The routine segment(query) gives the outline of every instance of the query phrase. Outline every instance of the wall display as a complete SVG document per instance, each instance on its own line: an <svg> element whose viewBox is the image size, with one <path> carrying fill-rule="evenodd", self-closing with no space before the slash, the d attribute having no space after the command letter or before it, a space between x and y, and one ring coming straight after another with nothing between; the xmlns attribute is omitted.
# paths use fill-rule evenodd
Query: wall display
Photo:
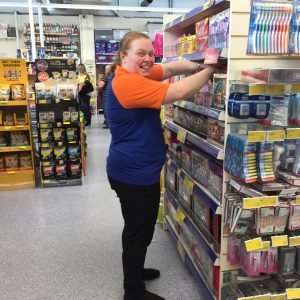
<svg viewBox="0 0 300 300"><path fill-rule="evenodd" d="M222 49L217 57L224 65L227 60L227 74L217 74L193 97L179 101L167 107L164 125L168 151L168 159L166 165L165 224L177 246L180 255L195 277L206 299L215 300L278 299L283 300L300 298L299 254L300 240L299 211L300 204L299 181L300 133L299 123L300 65L297 55L297 25L299 1L248 0L244 2L233 0L229 1L216 1L198 8L166 25L164 33L165 59L170 61L182 58L205 63L207 54L215 47L229 47L228 56ZM207 50L195 48L195 39L208 38ZM245 44L249 35L248 50ZM179 81L178 75L171 82ZM274 59L265 55L279 56ZM230 28L229 18L234 25Z"/></svg>

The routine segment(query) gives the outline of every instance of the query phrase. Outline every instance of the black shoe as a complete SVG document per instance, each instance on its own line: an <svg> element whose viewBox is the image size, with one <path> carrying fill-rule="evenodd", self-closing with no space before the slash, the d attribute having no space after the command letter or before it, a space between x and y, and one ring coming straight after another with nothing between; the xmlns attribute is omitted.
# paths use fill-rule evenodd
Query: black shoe
<svg viewBox="0 0 300 300"><path fill-rule="evenodd" d="M165 298L163 298L157 295L146 290L145 289L144 298L143 296L142 300L165 300Z"/></svg>
<svg viewBox="0 0 300 300"><path fill-rule="evenodd" d="M107 125L103 125L102 128L103 129L108 129L108 126Z"/></svg>
<svg viewBox="0 0 300 300"><path fill-rule="evenodd" d="M143 269L142 278L143 281L152 280L158 278L160 275L160 271L156 269L146 268L148 269Z"/></svg>

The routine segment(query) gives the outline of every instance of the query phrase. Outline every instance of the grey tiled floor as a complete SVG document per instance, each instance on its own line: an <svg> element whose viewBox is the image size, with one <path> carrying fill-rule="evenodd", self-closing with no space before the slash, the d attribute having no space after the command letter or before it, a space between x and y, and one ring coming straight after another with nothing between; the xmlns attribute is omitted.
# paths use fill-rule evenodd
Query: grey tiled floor
<svg viewBox="0 0 300 300"><path fill-rule="evenodd" d="M95 299L104 300L121 300L123 295L122 284L121 255L121 234L123 222L118 201L114 193L110 188L105 175L105 161L110 138L109 131L101 128L101 116L96 116L93 121L92 127L87 129L89 149L88 154L87 174L83 186L0 192L0 300L54 300L58 299L81 300ZM168 233L163 231L158 224L153 241L148 251L146 265L160 269L162 274L159 280L147 283L147 289L157 293L169 300L201 300L200 291L190 272L182 265L175 246Z"/></svg>

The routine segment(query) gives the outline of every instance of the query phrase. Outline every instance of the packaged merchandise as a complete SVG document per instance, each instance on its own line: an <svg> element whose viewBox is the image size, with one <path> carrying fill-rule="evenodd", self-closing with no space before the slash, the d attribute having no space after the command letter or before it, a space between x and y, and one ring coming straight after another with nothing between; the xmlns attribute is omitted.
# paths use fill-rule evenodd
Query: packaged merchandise
<svg viewBox="0 0 300 300"><path fill-rule="evenodd" d="M279 206L281 207L276 207L275 218L274 233L277 234L283 234L287 226L288 218L290 213L290 209L289 206Z"/></svg>
<svg viewBox="0 0 300 300"><path fill-rule="evenodd" d="M19 169L22 170L31 170L32 168L32 158L30 153L20 153L19 155L20 165Z"/></svg>
<svg viewBox="0 0 300 300"><path fill-rule="evenodd" d="M47 123L54 123L55 121L55 112L51 111L48 111L47 114Z"/></svg>
<svg viewBox="0 0 300 300"><path fill-rule="evenodd" d="M207 120L207 141L210 143L222 148L224 147L224 140L225 126L224 122L219 121L215 119L209 118Z"/></svg>
<svg viewBox="0 0 300 300"><path fill-rule="evenodd" d="M175 170L171 167L172 166L166 165L166 181L168 186L171 190L176 191L176 174Z"/></svg>
<svg viewBox="0 0 300 300"><path fill-rule="evenodd" d="M69 176L72 177L78 176L81 175L81 167L80 163L70 163L69 166Z"/></svg>
<svg viewBox="0 0 300 300"><path fill-rule="evenodd" d="M198 133L200 135L204 137L208 136L207 135L207 117L203 115L193 114L191 115L194 116L194 127L188 127L195 130L194 131Z"/></svg>
<svg viewBox="0 0 300 300"><path fill-rule="evenodd" d="M76 99L77 97L77 92L76 85L68 84L58 84L57 87L57 97L60 99L67 98L72 99Z"/></svg>
<svg viewBox="0 0 300 300"><path fill-rule="evenodd" d="M4 172L5 170L4 161L4 157L0 155L0 172Z"/></svg>
<svg viewBox="0 0 300 300"><path fill-rule="evenodd" d="M55 169L54 165L50 164L51 165L43 165L42 168L42 175L43 179L50 179L54 178L55 173L54 171L54 167Z"/></svg>
<svg viewBox="0 0 300 300"><path fill-rule="evenodd" d="M203 87L199 92L195 94L194 101L194 103L198 105L211 107L213 103L213 85L211 80L209 80L209 82L203 86Z"/></svg>
<svg viewBox="0 0 300 300"><path fill-rule="evenodd" d="M290 37L289 48L289 52L295 54L299 54L300 52L299 32L300 24L300 3L298 3L295 1L294 0L293 7L293 13L290 31Z"/></svg>
<svg viewBox="0 0 300 300"><path fill-rule="evenodd" d="M27 133L22 131L11 131L10 134L10 140L11 146L29 146L29 139Z"/></svg>
<svg viewBox="0 0 300 300"><path fill-rule="evenodd" d="M78 113L78 111L71 111L70 114L71 114L70 117L70 121L73 122L78 122L79 118Z"/></svg>
<svg viewBox="0 0 300 300"><path fill-rule="evenodd" d="M19 168L19 159L18 154L8 154L4 156L5 162L5 171L17 171Z"/></svg>
<svg viewBox="0 0 300 300"><path fill-rule="evenodd" d="M194 45L193 46L193 53L197 53L202 52L208 49L208 42L209 38L207 36L205 37L199 37L197 36L193 41Z"/></svg>
<svg viewBox="0 0 300 300"><path fill-rule="evenodd" d="M181 164L184 169L190 173L192 172L192 149L188 146L184 144L181 144L181 160L182 164Z"/></svg>
<svg viewBox="0 0 300 300"><path fill-rule="evenodd" d="M66 140L65 139L65 129L60 127L56 127L58 128L53 128L53 133L54 141L58 142Z"/></svg>
<svg viewBox="0 0 300 300"><path fill-rule="evenodd" d="M271 234L274 232L275 214L275 208L273 207L263 207L259 209L257 214L256 215L256 230L257 234L265 235L266 234Z"/></svg>
<svg viewBox="0 0 300 300"><path fill-rule="evenodd" d="M191 215L191 202L192 204L191 196L184 183L184 178L180 176L179 175L177 181L178 181L177 185L178 189L178 195L179 195L178 199L179 201L186 210L189 215Z"/></svg>
<svg viewBox="0 0 300 300"><path fill-rule="evenodd" d="M299 230L300 228L300 206L298 205L291 205L290 215L289 220L289 230L292 231Z"/></svg>
<svg viewBox="0 0 300 300"><path fill-rule="evenodd" d="M53 147L41 147L41 159L44 161L52 160L53 158L53 153L54 155L53 150L54 150Z"/></svg>
<svg viewBox="0 0 300 300"><path fill-rule="evenodd" d="M70 160L75 161L73 160L78 160L80 157L80 147L78 146L68 146L68 155Z"/></svg>
<svg viewBox="0 0 300 300"><path fill-rule="evenodd" d="M213 107L224 110L225 106L226 95L227 75L225 74L214 74L213 77Z"/></svg>
<svg viewBox="0 0 300 300"><path fill-rule="evenodd" d="M70 111L64 111L63 114L63 122L70 122L71 118L71 114Z"/></svg>
<svg viewBox="0 0 300 300"><path fill-rule="evenodd" d="M192 174L195 179L205 187L207 187L208 183L208 164L209 160L207 156L204 155L204 154L194 150L192 150Z"/></svg>
<svg viewBox="0 0 300 300"><path fill-rule="evenodd" d="M292 247L279 247L279 274L284 275L291 275L293 274L295 269L296 255L296 248Z"/></svg>
<svg viewBox="0 0 300 300"><path fill-rule="evenodd" d="M273 165L273 153L274 147L273 142L262 142L257 144L257 168L259 180L263 182L276 180L275 179L275 177Z"/></svg>
<svg viewBox="0 0 300 300"><path fill-rule="evenodd" d="M0 101L6 101L10 99L10 84L0 84Z"/></svg>
<svg viewBox="0 0 300 300"><path fill-rule="evenodd" d="M15 100L22 100L26 99L26 95L25 91L26 93L25 86L22 84L12 84L11 87L12 95L12 99Z"/></svg>
<svg viewBox="0 0 300 300"><path fill-rule="evenodd" d="M45 129L41 128L40 131L40 136L41 142L52 142L53 140L53 133L52 129L47 129L49 128Z"/></svg>
<svg viewBox="0 0 300 300"><path fill-rule="evenodd" d="M215 197L220 201L222 200L223 182L223 170L222 166L217 163L213 160L209 160L208 180L208 189L214 197Z"/></svg>
<svg viewBox="0 0 300 300"><path fill-rule="evenodd" d="M55 165L55 177L58 179L62 179L67 177L67 165L65 164L61 164L63 165Z"/></svg>
<svg viewBox="0 0 300 300"><path fill-rule="evenodd" d="M56 85L45 85L45 83L39 82L37 83L35 83L35 87L36 99L39 100L43 99L47 100L51 100L50 101L54 99L56 95Z"/></svg>
<svg viewBox="0 0 300 300"><path fill-rule="evenodd" d="M5 114L4 115L4 120L3 122L4 126L14 126L15 124L14 115L12 114L7 114L9 113Z"/></svg>
<svg viewBox="0 0 300 300"><path fill-rule="evenodd" d="M68 127L67 129L66 127L66 132L67 140L70 141L77 141L78 139L78 129L73 127Z"/></svg>
<svg viewBox="0 0 300 300"><path fill-rule="evenodd" d="M54 147L54 156L56 160L62 160L66 158L67 156L67 148L64 146L56 146L58 147Z"/></svg>
<svg viewBox="0 0 300 300"><path fill-rule="evenodd" d="M206 18L202 20L195 23L195 32L198 37L204 37L208 35L209 33L209 18Z"/></svg>
<svg viewBox="0 0 300 300"><path fill-rule="evenodd" d="M21 115L23 114L15 114L16 116L16 123L17 127L19 125L24 125L28 124L28 117L26 112L25 114Z"/></svg>
<svg viewBox="0 0 300 300"><path fill-rule="evenodd" d="M7 136L4 132L0 132L0 147L7 147L8 145L8 141Z"/></svg>
<svg viewBox="0 0 300 300"><path fill-rule="evenodd" d="M249 54L286 54L289 50L289 38L290 22L292 17L293 5L291 1L281 1L279 6L278 1L262 0L253 0L251 10L249 30L247 52ZM282 26L277 26L278 23Z"/></svg>
<svg viewBox="0 0 300 300"><path fill-rule="evenodd" d="M39 112L39 123L44 124L48 123L48 113L46 112Z"/></svg>
<svg viewBox="0 0 300 300"><path fill-rule="evenodd" d="M290 97L288 96L272 96L271 99L270 113L268 119L269 119L271 124L273 125L284 126L288 126L289 118L289 101Z"/></svg>

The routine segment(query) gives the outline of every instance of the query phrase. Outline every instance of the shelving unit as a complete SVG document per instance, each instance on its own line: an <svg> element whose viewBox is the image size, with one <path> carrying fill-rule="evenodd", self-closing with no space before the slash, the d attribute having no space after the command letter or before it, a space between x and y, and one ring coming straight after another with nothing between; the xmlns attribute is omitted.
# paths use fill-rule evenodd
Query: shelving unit
<svg viewBox="0 0 300 300"><path fill-rule="evenodd" d="M7 190L14 190L35 187L35 177L33 165L33 157L31 133L29 108L27 100L20 100L25 98L25 90L27 82L27 76L23 76L12 81L4 77L1 81L2 86L6 86L10 91L17 86L18 88L23 89L23 96L17 100L7 100L0 100L0 145L0 191ZM26 74L26 64L24 59L1 59L0 62L2 68L8 70L10 65L15 69Z"/></svg>
<svg viewBox="0 0 300 300"><path fill-rule="evenodd" d="M166 226L175 242L181 257L192 271L202 291L206 293L205 299L223 299L221 295L222 288L235 278L241 267L237 265L231 265L227 260L228 248L228 230L220 217L224 215L227 192L236 191L245 198L263 197L271 193L264 191L260 184L252 184L242 183L222 170L221 198L219 199L210 192L211 188L205 179L209 175L205 174L196 174L200 179L194 176L201 166L211 163L222 164L226 156L225 150L213 144L201 133L177 122L173 114L168 112L165 119L164 124L169 146L169 158L165 167L165 220ZM214 1L215 5L206 4L193 10L185 15L164 26L164 47L170 47L182 35L194 34L195 23L230 8L229 48L220 49L219 60L227 60L227 79L226 100L230 94L230 83L241 80L241 71L259 68L300 68L299 55L283 55L279 57L272 55L246 55L251 1L225 0L221 1ZM225 130L225 146L227 137L231 132L236 124L247 124L256 123L256 118L240 119L229 117L225 111L209 107L200 106L190 102L190 98L173 104L173 110L179 109L185 110L187 114L197 114L214 119L219 122L223 122ZM275 95L292 91L299 93L299 85L265 84L249 84L249 95L266 94ZM175 56L164 57L166 61L172 61L180 59L204 62L207 50L201 52ZM207 256L207 261L212 260L213 264L206 268L196 263L194 250L197 244L202 254ZM214 220L213 227L218 227L220 231L216 233L210 231L210 236L206 231L207 225L204 217L208 217L210 221ZM273 299L270 295L259 296L254 297L240 298L238 300L252 299ZM198 166L194 165L194 150L202 155L197 161ZM296 289L293 297L290 295L288 299L299 299L300 291ZM213 283L206 276L209 272L214 274ZM200 195L200 204L195 202L195 194ZM202 244L195 236L198 232L202 239ZM282 184L282 190L292 188ZM190 228L189 234L185 234L185 229ZM191 161L192 167L185 167ZM195 215L200 213L201 221ZM295 133L296 138L300 138L300 135ZM237 300L233 296L230 300ZM285 297L275 299L286 299ZM186 223L186 227L181 227ZM235 286L234 282L230 283Z"/></svg>

